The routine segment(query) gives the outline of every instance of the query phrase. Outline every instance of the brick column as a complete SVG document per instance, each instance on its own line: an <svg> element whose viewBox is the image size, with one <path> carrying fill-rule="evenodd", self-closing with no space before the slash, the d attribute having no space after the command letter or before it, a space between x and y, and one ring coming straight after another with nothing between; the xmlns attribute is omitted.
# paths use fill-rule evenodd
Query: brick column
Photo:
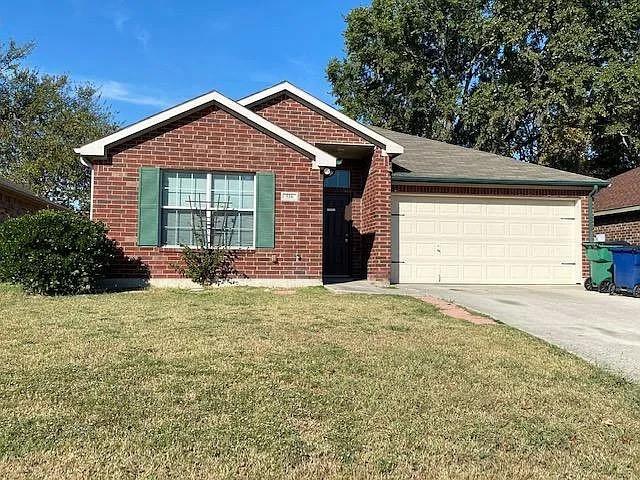
<svg viewBox="0 0 640 480"><path fill-rule="evenodd" d="M582 241L585 242L589 240L589 210L588 208L589 198L585 196L586 197L581 197L581 214L582 236ZM582 267L581 269L584 280L590 276L590 265L584 249L581 245L582 251L582 256L581 254L582 263Z"/></svg>
<svg viewBox="0 0 640 480"><path fill-rule="evenodd" d="M364 189L362 201L362 225L363 233L367 243L368 256L366 260L367 279L370 281L388 283L390 278L391 266L391 179L390 158L379 149L375 147Z"/></svg>

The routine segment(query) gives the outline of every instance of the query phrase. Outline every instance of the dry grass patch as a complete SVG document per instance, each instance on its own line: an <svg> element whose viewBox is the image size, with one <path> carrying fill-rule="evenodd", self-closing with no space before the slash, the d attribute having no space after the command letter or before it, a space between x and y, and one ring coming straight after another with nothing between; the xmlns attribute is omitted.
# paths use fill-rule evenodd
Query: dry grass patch
<svg viewBox="0 0 640 480"><path fill-rule="evenodd" d="M485 328L444 317L431 306L407 297L333 295L320 288L303 289L285 297L268 290L235 288L198 292L164 290L67 298L26 297L16 289L0 286L1 321L0 340L0 478L455 478L632 478L640 475L640 388L505 326Z"/></svg>

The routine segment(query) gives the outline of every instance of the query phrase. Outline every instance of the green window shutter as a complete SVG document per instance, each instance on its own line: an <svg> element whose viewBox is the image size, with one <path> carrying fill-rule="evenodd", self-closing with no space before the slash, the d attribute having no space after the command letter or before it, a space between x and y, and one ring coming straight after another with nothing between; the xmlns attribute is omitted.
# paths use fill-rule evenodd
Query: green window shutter
<svg viewBox="0 0 640 480"><path fill-rule="evenodd" d="M159 236L160 226L160 169L152 167L141 167L139 171L138 214L138 246L157 246L160 242Z"/></svg>
<svg viewBox="0 0 640 480"><path fill-rule="evenodd" d="M275 176L273 172L257 172L256 178L256 248L275 248Z"/></svg>

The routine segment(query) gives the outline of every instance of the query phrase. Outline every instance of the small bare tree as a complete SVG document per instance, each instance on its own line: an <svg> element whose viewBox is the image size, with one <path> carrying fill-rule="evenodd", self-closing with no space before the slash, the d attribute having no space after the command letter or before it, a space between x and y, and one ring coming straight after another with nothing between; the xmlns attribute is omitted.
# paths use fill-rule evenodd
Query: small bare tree
<svg viewBox="0 0 640 480"><path fill-rule="evenodd" d="M222 199L219 194L213 206L203 200L195 200L189 197L188 202L191 212L191 226L194 246L181 245L182 249L181 259L183 264L174 265L177 271L197 283L204 286L217 285L229 281L237 272L234 266L236 254L230 247L235 230L237 219L237 213L229 207L232 207L229 197Z"/></svg>

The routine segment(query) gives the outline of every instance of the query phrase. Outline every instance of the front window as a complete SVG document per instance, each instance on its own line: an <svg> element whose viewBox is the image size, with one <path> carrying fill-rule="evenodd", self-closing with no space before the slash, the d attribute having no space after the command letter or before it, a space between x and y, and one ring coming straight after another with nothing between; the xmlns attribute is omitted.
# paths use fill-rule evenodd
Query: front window
<svg viewBox="0 0 640 480"><path fill-rule="evenodd" d="M324 182L324 187L329 188L350 188L350 170L335 170L333 174L329 177L325 177Z"/></svg>
<svg viewBox="0 0 640 480"><path fill-rule="evenodd" d="M211 245L221 245L231 247L254 247L255 178L253 174L224 173L220 172L205 173L168 171L162 174L162 244L171 246L186 245L190 246Z"/></svg>

